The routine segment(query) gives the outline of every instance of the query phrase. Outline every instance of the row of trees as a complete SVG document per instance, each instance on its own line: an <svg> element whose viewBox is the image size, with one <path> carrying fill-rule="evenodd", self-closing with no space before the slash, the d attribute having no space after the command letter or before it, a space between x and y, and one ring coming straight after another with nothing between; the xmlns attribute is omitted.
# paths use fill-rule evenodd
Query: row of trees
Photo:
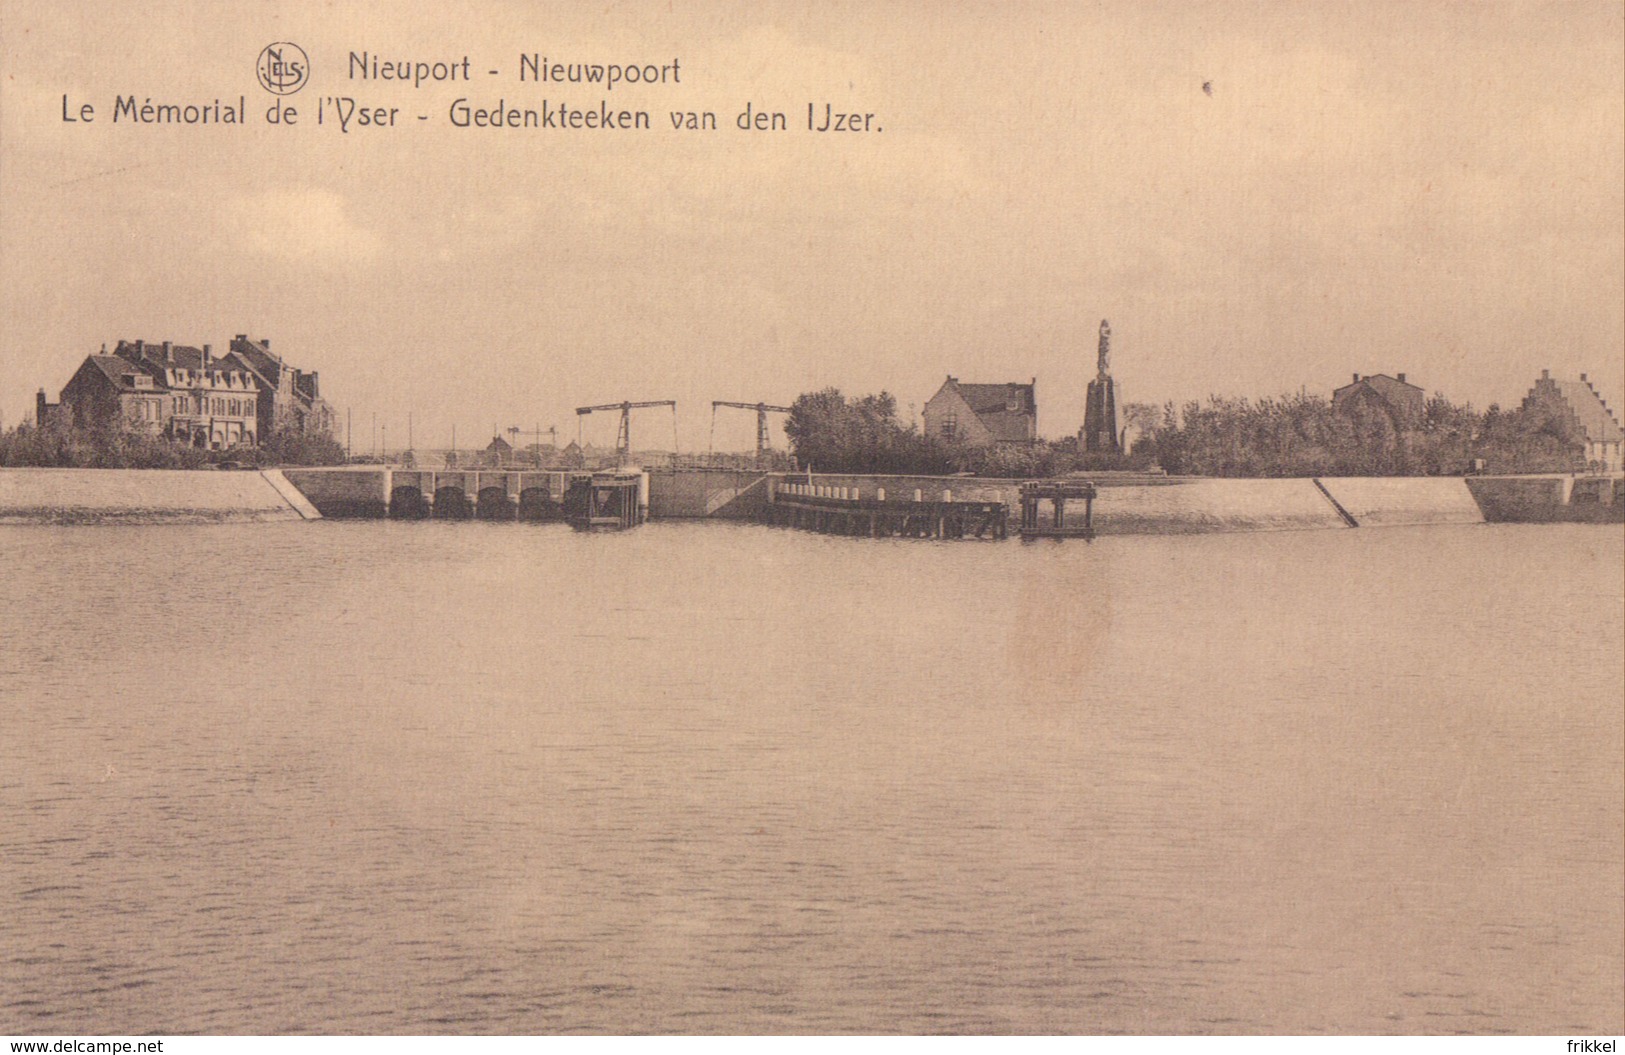
<svg viewBox="0 0 1625 1055"><path fill-rule="evenodd" d="M153 469L197 469L227 461L250 466L342 464L345 459L342 446L328 434L305 434L291 428L274 431L258 448L239 448L227 451L208 451L129 428L111 427L82 428L49 421L42 427L23 425L0 433L0 467L51 467Z"/></svg>
<svg viewBox="0 0 1625 1055"><path fill-rule="evenodd" d="M1584 467L1584 441L1572 434L1573 425L1537 408L1505 411L1494 405L1482 413L1437 394L1426 401L1421 419L1401 428L1389 415L1376 411L1346 413L1334 410L1326 400L1300 394L1256 401L1212 397L1205 403L1189 402L1178 413L1171 402L1157 416L1141 404L1131 414L1143 423L1134 451L1155 459L1168 473L1219 476L1265 476L1450 475L1468 472L1481 462L1483 471L1498 473L1569 471Z"/></svg>
<svg viewBox="0 0 1625 1055"><path fill-rule="evenodd" d="M973 447L928 436L898 420L896 398L886 392L849 399L835 388L799 396L785 426L797 464L826 472L944 475L962 473L1008 478L1064 475L1070 472L1161 467L1169 473L1220 476L1445 475L1463 473L1480 461L1487 472L1550 472L1584 468L1583 447L1569 423L1538 409L1476 411L1435 394L1414 426L1401 429L1384 413L1341 414L1323 399L1300 395L1255 401L1214 397L1182 407L1127 404L1122 419L1135 439L1131 455L1111 456L1080 452L1074 438L1022 446ZM256 466L342 464L343 447L329 435L278 429L257 447L210 452L126 428L78 428L51 421L42 427L22 426L0 434L0 466L195 469L223 461Z"/></svg>
<svg viewBox="0 0 1625 1055"><path fill-rule="evenodd" d="M1420 420L1401 427L1382 411L1339 412L1326 399L1297 394L1256 401L1215 397L1182 407L1127 404L1122 412L1125 431L1135 438L1129 455L1099 455L1080 451L1074 438L1022 446L971 447L928 436L897 418L896 399L889 393L848 398L835 388L799 396L785 426L797 464L827 472L940 475L965 472L1003 478L1053 476L1079 471L1142 470L1157 465L1169 473L1218 476L1272 476L1449 475L1470 471L1481 462L1483 471L1501 473L1568 471L1583 467L1583 442L1572 433L1573 425L1537 408L1503 411L1495 405L1482 413L1437 394L1427 401Z"/></svg>

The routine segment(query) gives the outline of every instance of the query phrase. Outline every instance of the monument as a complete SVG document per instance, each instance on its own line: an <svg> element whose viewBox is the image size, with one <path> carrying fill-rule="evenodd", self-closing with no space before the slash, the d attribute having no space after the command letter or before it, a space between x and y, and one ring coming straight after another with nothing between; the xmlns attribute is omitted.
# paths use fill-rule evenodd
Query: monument
<svg viewBox="0 0 1625 1055"><path fill-rule="evenodd" d="M1100 326L1098 353L1097 378L1088 384L1085 420L1080 436L1081 447L1088 452L1107 452L1116 454L1122 452L1121 438L1117 426L1115 390L1109 364L1111 331L1108 320L1103 319Z"/></svg>

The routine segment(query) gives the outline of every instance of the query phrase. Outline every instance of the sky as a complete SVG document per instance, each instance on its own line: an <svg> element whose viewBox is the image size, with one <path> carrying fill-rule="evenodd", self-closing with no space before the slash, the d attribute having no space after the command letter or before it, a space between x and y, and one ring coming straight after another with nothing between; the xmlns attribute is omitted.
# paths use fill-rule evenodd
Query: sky
<svg viewBox="0 0 1625 1055"><path fill-rule="evenodd" d="M294 365L315 371L360 452L376 440L427 447L479 443L512 425L613 444L614 415L576 416L578 405L673 399L682 450L752 446L754 414L711 410L712 400L781 403L828 385L853 395L889 390L910 419L950 374L968 382L1036 381L1040 435L1059 438L1080 428L1102 318L1110 319L1120 402L1329 392L1357 373L1393 373L1459 401L1516 405L1541 371L1589 375L1612 407L1625 403L1625 7L1617 3L973 3L251 3L0 2L0 426L17 424L42 386L53 400L87 353L133 338L225 348L237 332L265 338ZM649 130L454 128L448 114L459 97L478 107L646 110ZM678 83L602 86L520 83L521 54L562 62L679 65ZM473 79L420 85L351 79L351 52L411 62L469 62ZM174 125L113 120L119 96L157 103L243 105L243 124ZM279 98L256 80L263 47L294 41L310 60L305 85ZM329 116L335 97L398 110L395 127L340 129ZM808 131L807 107L871 115L869 132ZM635 412L634 446L670 446L673 415ZM745 105L787 115L785 131L739 130ZM673 130L671 112L714 112L716 131ZM300 111L293 127L265 119L278 101Z"/></svg>

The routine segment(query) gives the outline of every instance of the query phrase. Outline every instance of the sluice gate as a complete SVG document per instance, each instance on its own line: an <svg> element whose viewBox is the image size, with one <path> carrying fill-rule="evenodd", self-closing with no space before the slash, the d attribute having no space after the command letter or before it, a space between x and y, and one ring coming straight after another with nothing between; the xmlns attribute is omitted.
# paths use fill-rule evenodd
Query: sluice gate
<svg viewBox="0 0 1625 1055"><path fill-rule="evenodd" d="M633 527L648 518L648 476L640 470L578 471L562 470L426 470L382 468L372 469L305 470L298 475L318 509L327 509L327 516L385 518L401 520L454 520L567 522L583 528Z"/></svg>
<svg viewBox="0 0 1625 1055"><path fill-rule="evenodd" d="M926 499L920 489L910 495L888 495L885 487L876 488L873 495L864 495L859 488L784 481L772 487L762 518L768 523L834 534L875 537L962 539L966 537L1000 539L1008 537L1008 508L1003 502L955 501L951 491L945 490L939 499Z"/></svg>

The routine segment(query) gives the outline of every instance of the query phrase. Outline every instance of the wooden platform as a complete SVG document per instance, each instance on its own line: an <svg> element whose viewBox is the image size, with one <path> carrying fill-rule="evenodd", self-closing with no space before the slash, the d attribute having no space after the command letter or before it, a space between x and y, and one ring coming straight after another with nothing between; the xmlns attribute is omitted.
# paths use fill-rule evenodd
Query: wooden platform
<svg viewBox="0 0 1625 1055"><path fill-rule="evenodd" d="M1092 503L1097 494L1095 484L1085 481L1042 480L1024 482L1019 489L1022 503L1020 532L1021 538L1094 538ZM1084 505L1084 522L1080 525L1066 523L1066 505L1068 501L1082 501ZM1050 501L1052 508L1052 518L1048 524L1042 522L1039 511L1040 503Z"/></svg>

